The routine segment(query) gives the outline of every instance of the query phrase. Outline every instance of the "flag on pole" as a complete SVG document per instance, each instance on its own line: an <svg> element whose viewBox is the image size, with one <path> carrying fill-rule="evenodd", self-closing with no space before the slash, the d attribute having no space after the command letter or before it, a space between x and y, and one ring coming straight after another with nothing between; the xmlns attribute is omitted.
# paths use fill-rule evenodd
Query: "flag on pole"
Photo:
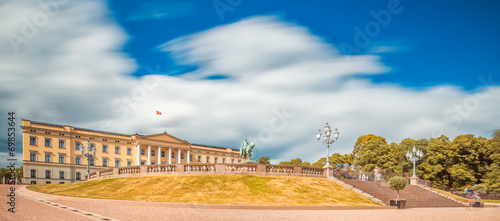
<svg viewBox="0 0 500 221"><path fill-rule="evenodd" d="M157 116L158 115L161 115L161 112L160 111L156 111Z"/></svg>

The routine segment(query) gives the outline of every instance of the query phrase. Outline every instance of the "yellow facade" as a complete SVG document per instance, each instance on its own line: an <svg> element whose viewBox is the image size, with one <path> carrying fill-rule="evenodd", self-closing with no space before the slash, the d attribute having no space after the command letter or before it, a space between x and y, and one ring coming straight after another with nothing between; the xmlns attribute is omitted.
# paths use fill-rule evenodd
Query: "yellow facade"
<svg viewBox="0 0 500 221"><path fill-rule="evenodd" d="M71 126L23 120L21 127L23 131L23 165L24 169L23 182L29 184L64 183L71 183L83 180L87 171L87 158L83 156L78 146L83 145L86 150L87 143L96 148L96 154L90 167L90 172L115 167L121 167L137 165L168 164L219 163L239 163L239 151L234 149L189 143L165 132L160 134L146 135L135 134L131 135L80 128Z"/></svg>

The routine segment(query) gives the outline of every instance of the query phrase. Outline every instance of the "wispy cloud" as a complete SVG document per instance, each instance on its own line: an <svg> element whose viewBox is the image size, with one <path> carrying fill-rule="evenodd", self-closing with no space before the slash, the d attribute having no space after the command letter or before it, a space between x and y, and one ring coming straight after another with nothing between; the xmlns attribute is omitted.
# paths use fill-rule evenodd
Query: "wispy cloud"
<svg viewBox="0 0 500 221"><path fill-rule="evenodd" d="M195 3L191 1L154 1L150 2L140 3L138 8L133 14L128 17L128 20L132 21L136 20L153 19L167 19L184 17L188 17L192 16L196 14L198 10Z"/></svg>

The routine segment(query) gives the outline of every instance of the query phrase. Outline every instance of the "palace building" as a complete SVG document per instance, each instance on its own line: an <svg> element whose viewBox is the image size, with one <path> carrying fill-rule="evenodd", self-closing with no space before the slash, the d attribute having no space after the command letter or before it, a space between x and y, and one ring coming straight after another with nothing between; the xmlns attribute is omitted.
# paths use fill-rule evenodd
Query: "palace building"
<svg viewBox="0 0 500 221"><path fill-rule="evenodd" d="M21 128L23 132L23 183L31 184L70 183L84 180L87 172L87 159L80 150L81 144L86 148L88 142L96 151L95 157L90 157L90 172L116 167L121 167L137 165L212 163L234 163L239 162L239 150L228 148L189 143L185 140L180 139L165 132L151 135L127 134L108 132L63 125L33 121L23 119Z"/></svg>

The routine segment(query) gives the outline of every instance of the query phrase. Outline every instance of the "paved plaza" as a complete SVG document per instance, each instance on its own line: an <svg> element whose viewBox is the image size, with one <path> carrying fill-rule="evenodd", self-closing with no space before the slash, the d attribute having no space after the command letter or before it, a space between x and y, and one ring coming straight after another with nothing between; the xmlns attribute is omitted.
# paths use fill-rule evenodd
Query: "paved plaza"
<svg viewBox="0 0 500 221"><path fill-rule="evenodd" d="M376 209L363 207L271 207L196 205L161 203L90 199L55 196L37 193L28 190L21 186L16 186L16 214L7 213L8 205L4 201L8 198L4 196L1 205L0 220L132 220L262 220L371 220L438 220L442 221L449 220L498 220L500 213L500 207L476 208L419 208L399 210L385 207ZM9 186L0 184L0 194L7 195Z"/></svg>

